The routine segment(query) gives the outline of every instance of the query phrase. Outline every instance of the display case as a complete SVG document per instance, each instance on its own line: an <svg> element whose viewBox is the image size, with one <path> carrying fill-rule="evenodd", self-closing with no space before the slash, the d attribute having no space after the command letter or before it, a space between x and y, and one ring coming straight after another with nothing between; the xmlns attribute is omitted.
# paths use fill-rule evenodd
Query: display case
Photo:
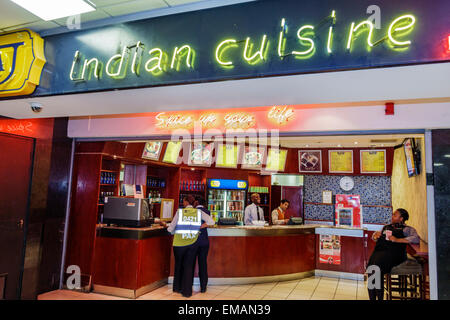
<svg viewBox="0 0 450 320"><path fill-rule="evenodd" d="M247 181L240 180L210 179L208 179L208 208L214 220L218 222L219 218L234 218L239 222L243 222L244 218L245 202L248 184Z"/></svg>

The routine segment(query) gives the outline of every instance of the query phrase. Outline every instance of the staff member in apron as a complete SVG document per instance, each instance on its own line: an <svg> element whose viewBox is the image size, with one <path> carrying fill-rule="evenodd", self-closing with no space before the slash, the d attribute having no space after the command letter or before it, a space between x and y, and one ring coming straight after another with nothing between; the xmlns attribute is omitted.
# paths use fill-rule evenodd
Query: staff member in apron
<svg viewBox="0 0 450 320"><path fill-rule="evenodd" d="M398 208L393 214L391 224L384 226L382 230L374 233L372 239L377 242L373 252L368 262L368 266L375 265L380 268L380 288L368 289L369 296L370 300L383 300L384 292L384 274L389 273L394 266L398 265L407 260L407 256L406 247L408 243L419 243L420 239L416 230L412 227L405 225L405 223L409 218L408 212L404 209Z"/></svg>
<svg viewBox="0 0 450 320"><path fill-rule="evenodd" d="M192 294L192 290L195 262L198 246L197 240L198 240L202 220L204 220L207 225L214 225L214 220L201 210L190 207L191 208L178 209L178 210L167 230L174 235L173 242L173 249L175 261L173 287L173 291L181 293L185 297L190 297ZM192 204L193 200L193 196L190 202Z"/></svg>
<svg viewBox="0 0 450 320"><path fill-rule="evenodd" d="M276 225L287 224L287 223L289 220L290 219L285 219L285 213L288 208L290 204L290 202L288 200L284 199L282 199L279 207L272 211L272 224Z"/></svg>

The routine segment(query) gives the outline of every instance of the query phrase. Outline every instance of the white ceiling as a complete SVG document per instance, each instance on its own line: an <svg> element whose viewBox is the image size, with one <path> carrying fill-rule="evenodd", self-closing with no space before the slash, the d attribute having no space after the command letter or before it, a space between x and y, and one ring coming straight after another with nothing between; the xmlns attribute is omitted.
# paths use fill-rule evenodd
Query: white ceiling
<svg viewBox="0 0 450 320"><path fill-rule="evenodd" d="M145 18L145 13L149 13L149 17L157 15L159 11L162 15L170 13L173 8L175 13L198 10L210 7L222 6L242 2L255 1L253 0L89 0L97 7L96 11L86 13L81 15L81 24L96 21L102 21L105 25L112 18L127 16L129 20L133 20L133 14L139 13L139 19ZM44 21L16 4L9 0L0 0L0 33L23 28L28 28L39 33L40 32L55 29L55 30L66 26L67 18L63 18L50 21Z"/></svg>

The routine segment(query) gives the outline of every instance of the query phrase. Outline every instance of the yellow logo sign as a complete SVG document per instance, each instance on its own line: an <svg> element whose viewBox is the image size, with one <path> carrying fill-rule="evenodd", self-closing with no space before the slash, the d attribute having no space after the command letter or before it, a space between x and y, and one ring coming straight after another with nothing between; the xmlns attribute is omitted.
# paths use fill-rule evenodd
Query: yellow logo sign
<svg viewBox="0 0 450 320"><path fill-rule="evenodd" d="M31 94L39 83L42 70L45 63L44 48L44 41L39 35L27 29L10 33L0 34L0 97L23 95Z"/></svg>
<svg viewBox="0 0 450 320"><path fill-rule="evenodd" d="M239 189L240 188L245 189L247 187L247 183L244 181L239 181L237 185Z"/></svg>
<svg viewBox="0 0 450 320"><path fill-rule="evenodd" d="M220 187L220 181L215 180L211 180L210 184L212 188L213 187Z"/></svg>

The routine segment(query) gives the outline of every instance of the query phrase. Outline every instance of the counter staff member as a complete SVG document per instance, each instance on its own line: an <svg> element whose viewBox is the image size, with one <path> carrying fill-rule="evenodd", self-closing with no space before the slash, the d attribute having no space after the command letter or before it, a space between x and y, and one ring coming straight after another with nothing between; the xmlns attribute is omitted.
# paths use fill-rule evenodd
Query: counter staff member
<svg viewBox="0 0 450 320"><path fill-rule="evenodd" d="M272 223L275 225L288 224L286 223L290 220L289 219L285 219L285 213L288 208L290 204L290 202L288 200L284 199L282 199L279 207L272 211Z"/></svg>
<svg viewBox="0 0 450 320"><path fill-rule="evenodd" d="M173 242L173 249L175 261L175 265L173 285L173 291L181 293L185 297L190 297L192 294L192 289L195 263L195 259L198 247L198 243L197 242L201 225L201 221L204 220L206 224L214 225L214 220L201 210L193 208L192 205L194 199L192 196L187 198L189 202L190 207L182 209L178 209L174 217L167 230L174 235Z"/></svg>
<svg viewBox="0 0 450 320"><path fill-rule="evenodd" d="M198 240L198 247L196 256L197 258L199 269L200 290L202 293L206 292L208 280L207 263L207 258L209 250L209 243L208 232L207 228L208 224L202 218L202 224L200 228L200 232ZM204 207L205 203L205 199L201 196L197 196L194 203L194 207L201 210L209 216L211 216L210 211Z"/></svg>
<svg viewBox="0 0 450 320"><path fill-rule="evenodd" d="M383 229L374 233L372 238L376 243L374 250L368 262L368 266L375 265L380 268L380 289L368 289L369 296L370 300L383 300L384 292L384 274L389 273L394 266L398 265L407 260L407 255L406 248L408 243L419 243L420 239L416 230L412 227L405 224L409 217L407 210L400 208L392 214L392 223L383 227Z"/></svg>
<svg viewBox="0 0 450 320"><path fill-rule="evenodd" d="M244 224L247 225L252 225L254 220L264 221L264 214L263 209L259 206L260 202L260 197L258 193L252 193L251 198L252 204L248 205L245 209L244 214Z"/></svg>

